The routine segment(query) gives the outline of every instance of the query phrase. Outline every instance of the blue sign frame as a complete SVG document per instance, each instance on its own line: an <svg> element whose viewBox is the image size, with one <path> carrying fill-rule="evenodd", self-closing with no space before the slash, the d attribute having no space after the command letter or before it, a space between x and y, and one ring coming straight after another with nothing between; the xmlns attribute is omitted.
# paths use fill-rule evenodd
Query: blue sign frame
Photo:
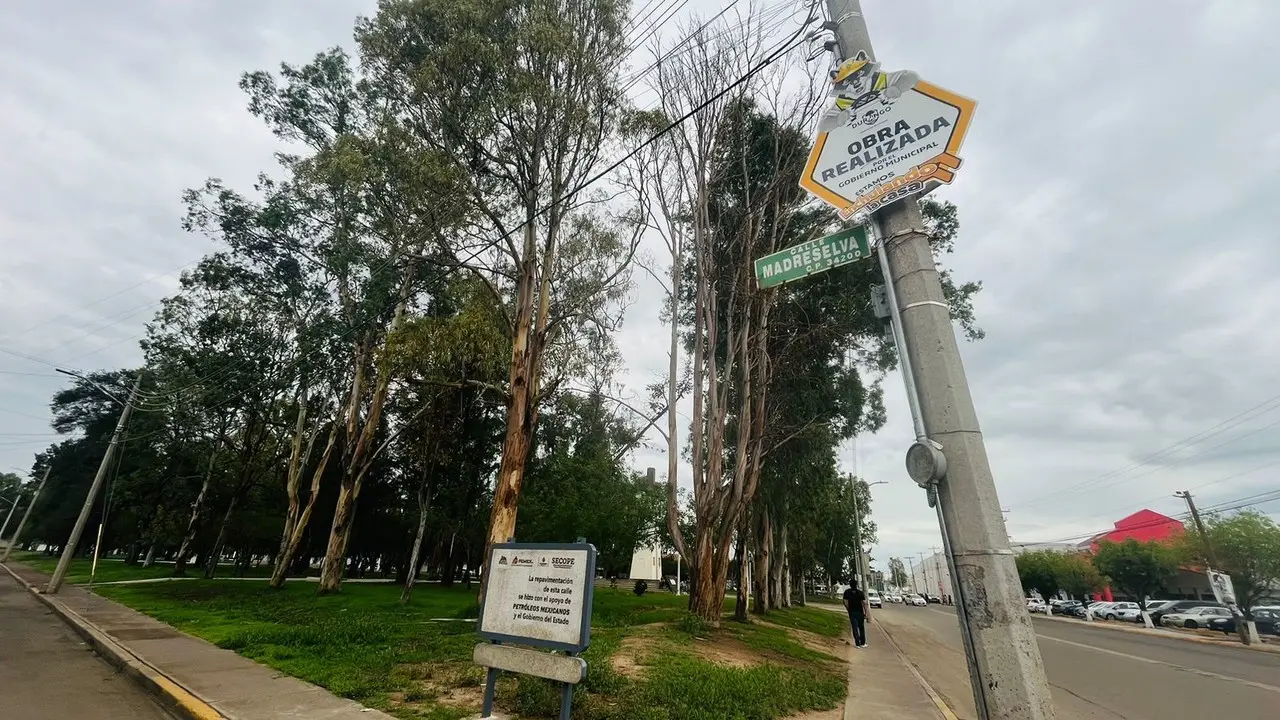
<svg viewBox="0 0 1280 720"><path fill-rule="evenodd" d="M491 642L507 643L540 647L564 651L575 656L590 647L591 619L593 606L597 551L593 544L587 543L528 543L510 542L493 545L487 562L492 563L496 554L500 551L520 550L571 551L586 551L587 560L586 565L587 575L578 645L485 631L483 625L485 614L485 606L489 599L488 584L491 564L486 567L485 582L482 601L477 622L477 632L480 637Z"/></svg>

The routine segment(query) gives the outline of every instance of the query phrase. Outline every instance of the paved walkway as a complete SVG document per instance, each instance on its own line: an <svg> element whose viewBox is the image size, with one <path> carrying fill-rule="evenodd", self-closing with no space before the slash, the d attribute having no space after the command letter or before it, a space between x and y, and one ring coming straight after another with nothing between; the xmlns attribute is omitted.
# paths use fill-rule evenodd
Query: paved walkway
<svg viewBox="0 0 1280 720"><path fill-rule="evenodd" d="M57 595L37 597L58 614L105 658L131 676L180 716L200 720L272 720L294 718L318 720L391 720L390 716L337 697L316 686L278 672L186 634L156 620L76 586L65 585ZM49 576L12 561L0 582L11 584L10 573L27 585L43 588ZM115 716L69 713L58 717L98 718Z"/></svg>
<svg viewBox="0 0 1280 720"><path fill-rule="evenodd" d="M955 716L910 664L874 619L877 611L873 610L871 620L866 625L868 648L848 647L849 674L848 679L848 692L842 720L954 720ZM816 603L812 605L845 615L844 607Z"/></svg>
<svg viewBox="0 0 1280 720"><path fill-rule="evenodd" d="M134 682L98 657L69 627L7 574L0 572L0 717L24 720L65 720L69 718L101 720L169 720L171 716Z"/></svg>

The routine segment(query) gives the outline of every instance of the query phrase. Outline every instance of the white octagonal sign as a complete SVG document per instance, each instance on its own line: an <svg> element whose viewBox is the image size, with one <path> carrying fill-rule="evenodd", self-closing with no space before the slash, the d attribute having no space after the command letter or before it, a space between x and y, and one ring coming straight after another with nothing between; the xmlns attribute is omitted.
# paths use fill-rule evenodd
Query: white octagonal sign
<svg viewBox="0 0 1280 720"><path fill-rule="evenodd" d="M958 154L977 103L924 81L909 71L886 73L860 56L839 66L833 81L833 105L823 118L799 185L838 210L842 218L875 210L898 199L921 192L929 179L949 183L962 162Z"/></svg>

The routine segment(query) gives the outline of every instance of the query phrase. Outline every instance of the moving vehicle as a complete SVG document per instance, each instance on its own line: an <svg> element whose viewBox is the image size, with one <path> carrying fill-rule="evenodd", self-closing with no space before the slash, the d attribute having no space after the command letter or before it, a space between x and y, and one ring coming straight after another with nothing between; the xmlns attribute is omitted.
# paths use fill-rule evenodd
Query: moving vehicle
<svg viewBox="0 0 1280 720"><path fill-rule="evenodd" d="M874 589L870 589L866 591L866 596L869 608L883 608L883 603L882 598L878 591Z"/></svg>
<svg viewBox="0 0 1280 720"><path fill-rule="evenodd" d="M1194 607L1181 612L1166 613L1161 616L1161 624L1165 626L1193 629L1208 626L1209 620L1215 617L1230 617L1230 611L1224 607Z"/></svg>
<svg viewBox="0 0 1280 720"><path fill-rule="evenodd" d="M1184 612L1197 607L1216 607L1225 608L1225 606L1211 600L1176 600L1151 613L1153 623L1159 626L1163 624L1162 620L1165 614L1170 614Z"/></svg>

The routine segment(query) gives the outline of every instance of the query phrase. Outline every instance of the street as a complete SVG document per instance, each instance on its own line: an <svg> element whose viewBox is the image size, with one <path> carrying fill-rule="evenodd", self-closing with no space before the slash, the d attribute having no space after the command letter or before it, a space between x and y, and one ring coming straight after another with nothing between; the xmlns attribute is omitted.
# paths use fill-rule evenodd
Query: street
<svg viewBox="0 0 1280 720"><path fill-rule="evenodd" d="M130 680L100 659L58 618L7 574L0 572L0 717L15 720L170 720L170 716Z"/></svg>
<svg viewBox="0 0 1280 720"><path fill-rule="evenodd" d="M1034 624L1059 717L1065 720L1198 720L1219 717L1235 720L1269 720L1280 716L1280 654L1269 653L1148 636L1036 617ZM874 616L933 687L962 719L976 717L956 617L952 608L934 605L914 608L888 604L883 610L874 611Z"/></svg>

